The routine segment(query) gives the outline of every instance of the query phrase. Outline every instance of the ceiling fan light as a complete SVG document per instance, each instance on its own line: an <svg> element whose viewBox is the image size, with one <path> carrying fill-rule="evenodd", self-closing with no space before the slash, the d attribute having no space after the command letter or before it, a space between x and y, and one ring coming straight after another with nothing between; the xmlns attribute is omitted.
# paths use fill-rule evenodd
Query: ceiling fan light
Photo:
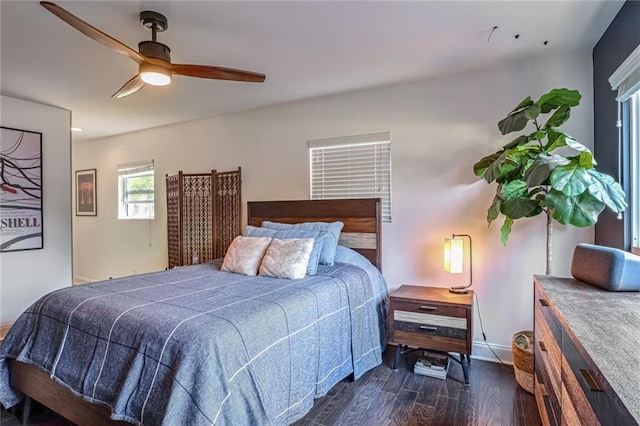
<svg viewBox="0 0 640 426"><path fill-rule="evenodd" d="M171 72L163 67L150 64L141 64L139 69L140 77L145 83L156 86L164 86L170 84L171 80Z"/></svg>

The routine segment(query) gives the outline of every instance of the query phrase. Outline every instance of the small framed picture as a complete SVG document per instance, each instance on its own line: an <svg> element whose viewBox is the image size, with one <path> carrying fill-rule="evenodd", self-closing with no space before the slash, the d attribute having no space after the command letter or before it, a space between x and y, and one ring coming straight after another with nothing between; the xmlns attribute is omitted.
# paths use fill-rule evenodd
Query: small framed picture
<svg viewBox="0 0 640 426"><path fill-rule="evenodd" d="M89 169L76 171L76 216L97 216L97 197L96 174L96 169Z"/></svg>

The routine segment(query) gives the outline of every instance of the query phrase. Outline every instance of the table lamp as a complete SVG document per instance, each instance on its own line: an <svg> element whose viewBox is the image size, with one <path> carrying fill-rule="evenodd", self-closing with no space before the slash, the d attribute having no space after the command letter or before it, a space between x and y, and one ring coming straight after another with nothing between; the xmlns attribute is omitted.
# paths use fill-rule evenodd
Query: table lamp
<svg viewBox="0 0 640 426"><path fill-rule="evenodd" d="M462 273L464 268L464 238L469 238L469 284L464 286L454 286L449 289L450 292L458 294L465 294L469 292L469 288L472 284L472 241L470 235L464 234L454 234L450 237L445 237L444 254L444 271L451 273Z"/></svg>

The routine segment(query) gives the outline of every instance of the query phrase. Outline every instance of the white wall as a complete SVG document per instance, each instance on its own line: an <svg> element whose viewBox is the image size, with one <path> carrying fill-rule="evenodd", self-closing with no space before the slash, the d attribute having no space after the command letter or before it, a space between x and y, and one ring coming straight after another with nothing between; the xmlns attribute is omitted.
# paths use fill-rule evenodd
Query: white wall
<svg viewBox="0 0 640 426"><path fill-rule="evenodd" d="M557 86L580 89L584 100L564 128L585 144L592 146L592 65L589 51L523 60L482 71L316 99L144 131L110 138L74 144L74 169L98 168L98 218L75 217L75 276L84 279L97 279L165 268L166 262L165 209L163 178L166 173L228 170L242 165L243 201L309 198L307 140L388 131L392 134L392 223L383 225L383 271L392 289L404 284L447 286L452 282L441 269L443 238L452 233L472 234L474 246L474 288L478 294L488 341L509 347L512 333L532 327L532 274L545 272L545 217L516 222L508 246L502 247L498 223L487 229L486 211L496 189L473 176L473 163L511 140L498 132L496 123L528 94L536 97ZM157 214L155 221L117 221L116 164L152 158L156 161ZM593 241L593 230L557 227L554 262L556 274L567 275L574 244ZM477 321L475 339L481 338Z"/></svg>
<svg viewBox="0 0 640 426"><path fill-rule="evenodd" d="M44 234L43 249L0 253L0 282L1 305L0 324L12 323L22 311L46 293L72 284L71 209L71 144L70 131L71 113L67 110L8 97L0 96L0 121L2 126L33 131L42 133L43 183L43 228Z"/></svg>

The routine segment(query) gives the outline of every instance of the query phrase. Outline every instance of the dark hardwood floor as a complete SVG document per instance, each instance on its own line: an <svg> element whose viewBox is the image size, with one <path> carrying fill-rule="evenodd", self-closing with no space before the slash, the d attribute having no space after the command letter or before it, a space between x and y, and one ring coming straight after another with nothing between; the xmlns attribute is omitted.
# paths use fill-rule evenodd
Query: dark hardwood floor
<svg viewBox="0 0 640 426"><path fill-rule="evenodd" d="M466 425L509 426L513 425L536 426L541 424L534 397L521 389L516 383L512 367L473 359L470 369L470 386L464 386L462 370L459 364L452 362L447 380L441 380L413 374L412 367L418 352L403 355L398 372L393 372L390 367L395 348L390 346L384 354L385 360L383 364L367 373L357 381L347 379L339 383L324 397L316 400L312 410L294 426L319 425L350 425L462 426ZM70 426L68 422L34 403L29 425L48 426ZM3 410L1 426L17 426L21 424L16 415Z"/></svg>
<svg viewBox="0 0 640 426"><path fill-rule="evenodd" d="M462 367L453 361L447 379L443 380L413 374L412 368L418 353L409 353L403 356L397 373L390 368L396 347L390 346L384 353L384 363L354 382L348 379L337 384L326 396L315 401L314 408L294 426L313 425L351 425L462 426L467 425L508 426L512 425L537 426L541 424L534 396L524 391L517 385L512 367L473 359L470 368L470 386L464 386Z"/></svg>

